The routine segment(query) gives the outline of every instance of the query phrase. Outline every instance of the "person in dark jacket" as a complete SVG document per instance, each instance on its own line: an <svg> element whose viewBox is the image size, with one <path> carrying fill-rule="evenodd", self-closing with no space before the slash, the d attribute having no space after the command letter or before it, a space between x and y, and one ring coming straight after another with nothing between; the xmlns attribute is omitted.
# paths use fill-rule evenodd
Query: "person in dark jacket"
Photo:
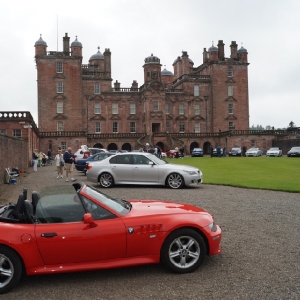
<svg viewBox="0 0 300 300"><path fill-rule="evenodd" d="M71 182L77 180L72 177L74 162L75 158L74 157L74 153L73 155L71 147L68 147L67 152L66 150L63 156L63 159L65 163L66 176L66 180L68 183L68 177L70 173Z"/></svg>

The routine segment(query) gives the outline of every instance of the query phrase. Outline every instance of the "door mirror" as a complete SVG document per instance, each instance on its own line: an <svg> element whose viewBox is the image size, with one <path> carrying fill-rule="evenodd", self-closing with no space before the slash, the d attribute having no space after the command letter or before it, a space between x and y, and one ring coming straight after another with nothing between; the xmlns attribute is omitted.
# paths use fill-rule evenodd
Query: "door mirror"
<svg viewBox="0 0 300 300"><path fill-rule="evenodd" d="M92 228L93 228L98 226L94 221L93 217L91 213L87 213L85 214L84 215L83 220L85 224L87 224Z"/></svg>

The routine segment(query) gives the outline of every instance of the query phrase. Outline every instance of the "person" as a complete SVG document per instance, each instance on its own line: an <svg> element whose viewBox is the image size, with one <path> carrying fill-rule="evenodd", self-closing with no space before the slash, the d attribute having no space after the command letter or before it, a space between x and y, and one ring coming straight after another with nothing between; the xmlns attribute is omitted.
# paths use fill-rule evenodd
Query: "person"
<svg viewBox="0 0 300 300"><path fill-rule="evenodd" d="M42 167L42 162L43 154L44 153L40 152L38 154L38 167Z"/></svg>
<svg viewBox="0 0 300 300"><path fill-rule="evenodd" d="M46 166L47 159L45 154L43 154L42 161L42 166Z"/></svg>
<svg viewBox="0 0 300 300"><path fill-rule="evenodd" d="M223 156L226 157L226 147L224 147L223 150Z"/></svg>
<svg viewBox="0 0 300 300"><path fill-rule="evenodd" d="M178 150L180 150L180 155L182 159L184 156L184 147L182 147Z"/></svg>
<svg viewBox="0 0 300 300"><path fill-rule="evenodd" d="M218 143L216 150L217 148L217 156L220 157L221 157L221 148L219 144Z"/></svg>
<svg viewBox="0 0 300 300"><path fill-rule="evenodd" d="M68 147L67 152L66 150L63 156L63 159L65 163L66 176L66 180L68 183L68 178L70 173L71 182L77 180L72 177L73 172L74 158L74 154L72 152L72 148L70 147Z"/></svg>
<svg viewBox="0 0 300 300"><path fill-rule="evenodd" d="M175 158L179 158L179 150L177 146L175 149L175 153L174 154Z"/></svg>
<svg viewBox="0 0 300 300"><path fill-rule="evenodd" d="M210 151L211 159L213 156L213 148L214 147L210 146Z"/></svg>
<svg viewBox="0 0 300 300"><path fill-rule="evenodd" d="M56 164L57 170L57 178L63 178L63 171L65 162L64 161L63 157L62 150L58 150L58 154L55 157Z"/></svg>
<svg viewBox="0 0 300 300"><path fill-rule="evenodd" d="M50 149L49 148L47 155L47 162L49 165L53 163L51 163L52 158L52 154Z"/></svg>
<svg viewBox="0 0 300 300"><path fill-rule="evenodd" d="M160 158L161 158L161 149L158 145L157 147L157 157Z"/></svg>
<svg viewBox="0 0 300 300"><path fill-rule="evenodd" d="M38 158L38 153L37 149L34 149L34 151L32 155L33 165L34 172L37 172Z"/></svg>

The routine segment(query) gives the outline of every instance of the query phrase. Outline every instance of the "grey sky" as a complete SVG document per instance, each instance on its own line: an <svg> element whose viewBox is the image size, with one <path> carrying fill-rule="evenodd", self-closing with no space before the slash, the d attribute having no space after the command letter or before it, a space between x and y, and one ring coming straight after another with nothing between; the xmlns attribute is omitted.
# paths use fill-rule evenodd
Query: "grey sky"
<svg viewBox="0 0 300 300"><path fill-rule="evenodd" d="M248 50L249 78L250 126L260 124L264 126L270 125L279 128L287 127L291 120L300 127L300 88L298 72L300 65L299 55L300 1L294 0L217 0L213 1L193 0L153 0L149 1L137 0L91 0L87 1L69 0L34 1L0 0L0 34L1 40L0 111L29 110L37 123L37 96L36 73L34 57L34 45L41 33L48 46L47 50L62 51L62 38L66 32L70 37L70 42L74 41L77 35L83 46L83 63L88 63L89 58L96 53L98 45L102 54L107 47L112 53L112 79L121 82L121 87L130 87L133 80L137 80L139 85L143 85L143 69L144 59L152 53L160 58L161 64L173 72L172 62L186 50L194 63L194 67L202 64L202 56L203 48L208 48L222 39L225 44L225 56L229 58L231 41L236 41L239 49L241 45Z"/></svg>

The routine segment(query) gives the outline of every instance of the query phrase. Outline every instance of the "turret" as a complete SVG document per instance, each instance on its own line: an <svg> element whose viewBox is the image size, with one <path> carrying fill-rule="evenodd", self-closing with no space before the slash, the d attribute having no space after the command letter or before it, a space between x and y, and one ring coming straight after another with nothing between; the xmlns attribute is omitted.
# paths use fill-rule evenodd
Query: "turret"
<svg viewBox="0 0 300 300"><path fill-rule="evenodd" d="M212 44L212 46L208 49L209 57L209 61L218 61L218 48L216 47Z"/></svg>
<svg viewBox="0 0 300 300"><path fill-rule="evenodd" d="M238 57L241 62L245 63L249 62L247 60L247 56L248 54L247 49L246 49L242 46L238 51Z"/></svg>
<svg viewBox="0 0 300 300"><path fill-rule="evenodd" d="M47 53L47 43L42 39L42 35L40 35L40 37L38 41L36 41L34 48L35 46L35 55L37 56L46 55Z"/></svg>
<svg viewBox="0 0 300 300"><path fill-rule="evenodd" d="M82 46L81 42L78 41L77 36L76 37L75 42L74 40L71 44L71 55L75 57L82 57Z"/></svg>
<svg viewBox="0 0 300 300"><path fill-rule="evenodd" d="M144 71L144 83L147 83L154 80L161 81L161 68L160 59L152 54L149 57L145 58L145 64L143 65Z"/></svg>

